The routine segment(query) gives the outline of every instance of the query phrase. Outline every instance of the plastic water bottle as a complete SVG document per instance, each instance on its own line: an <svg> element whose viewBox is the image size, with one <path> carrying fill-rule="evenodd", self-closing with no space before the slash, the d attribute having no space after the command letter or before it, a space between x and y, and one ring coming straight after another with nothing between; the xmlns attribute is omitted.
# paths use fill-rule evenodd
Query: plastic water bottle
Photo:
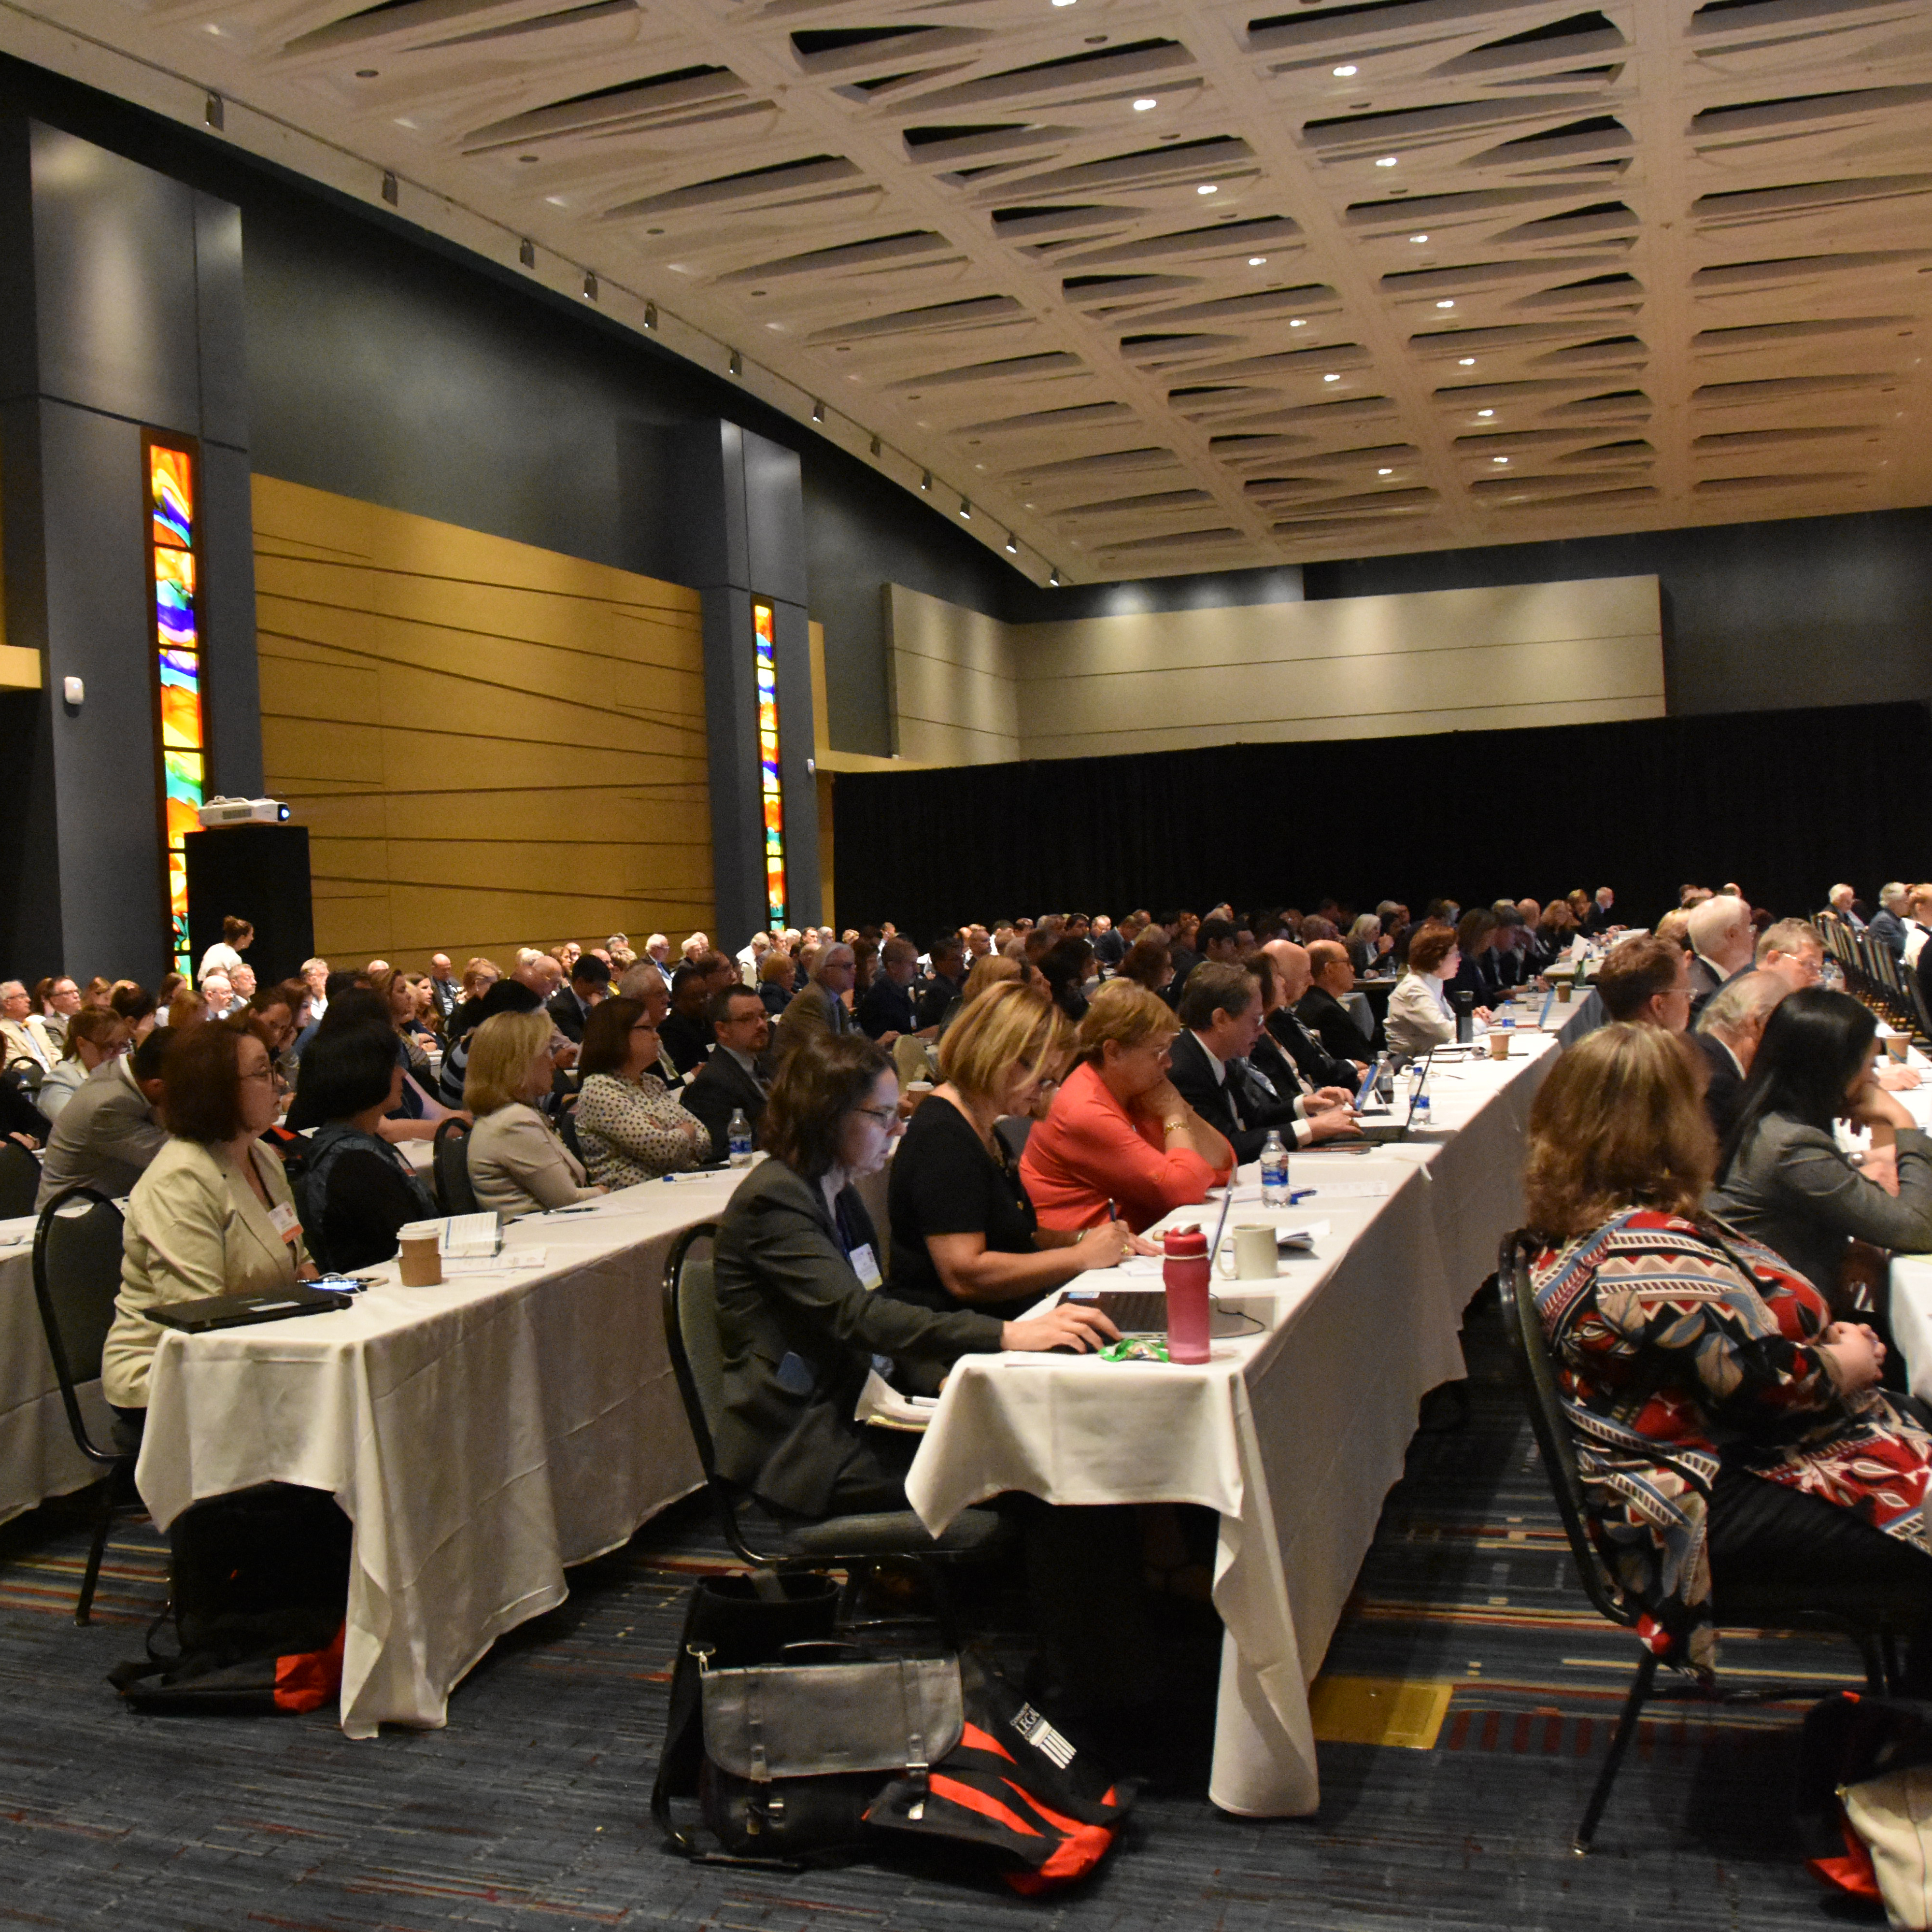
<svg viewBox="0 0 1932 1932"><path fill-rule="evenodd" d="M1412 1132L1427 1132L1432 1124L1430 1099L1426 1093L1416 1096L1409 1125Z"/></svg>
<svg viewBox="0 0 1932 1932"><path fill-rule="evenodd" d="M1290 1180L1288 1156L1279 1130L1270 1130L1259 1154L1263 1204L1266 1208L1285 1209L1290 1205Z"/></svg>
<svg viewBox="0 0 1932 1932"><path fill-rule="evenodd" d="M742 1108L736 1108L733 1111L728 1126L729 1165L734 1168L746 1168L752 1163L752 1138L751 1126Z"/></svg>

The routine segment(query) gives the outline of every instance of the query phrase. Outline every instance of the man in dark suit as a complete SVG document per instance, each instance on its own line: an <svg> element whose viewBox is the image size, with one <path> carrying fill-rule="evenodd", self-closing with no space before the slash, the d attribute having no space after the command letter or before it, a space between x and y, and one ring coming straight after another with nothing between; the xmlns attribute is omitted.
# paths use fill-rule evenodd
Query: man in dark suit
<svg viewBox="0 0 1932 1932"><path fill-rule="evenodd" d="M1769 1015L1790 991L1788 983L1774 974L1755 970L1735 976L1708 1002L1690 1038L1711 1066L1711 1077L1705 1096L1706 1110L1721 1143L1736 1123L1754 1056Z"/></svg>
<svg viewBox="0 0 1932 1932"><path fill-rule="evenodd" d="M1296 1016L1314 1033L1324 1051L1331 1057L1365 1068L1375 1058L1372 1040L1364 1032L1354 1012L1342 1002L1354 986L1355 976L1346 946L1340 941L1322 940L1306 947L1311 973L1311 985L1295 1006Z"/></svg>
<svg viewBox="0 0 1932 1932"><path fill-rule="evenodd" d="M963 996L965 946L956 936L948 935L935 940L929 951L930 974L918 998L916 1010L916 1031L930 1035L939 1027L950 1007Z"/></svg>
<svg viewBox="0 0 1932 1932"><path fill-rule="evenodd" d="M1202 956L1190 946L1186 936L1190 930L1184 914L1178 912L1171 914L1159 922L1167 939L1173 976L1161 995L1171 1005L1176 1005L1192 970L1201 962Z"/></svg>
<svg viewBox="0 0 1932 1932"><path fill-rule="evenodd" d="M131 1053L104 1061L82 1082L56 1118L44 1150L34 1210L42 1210L59 1192L84 1184L112 1197L129 1192L169 1139L159 1115L166 1097L161 1069L170 1041L169 1029L156 1028Z"/></svg>
<svg viewBox="0 0 1932 1932"><path fill-rule="evenodd" d="M1903 959L1906 942L1906 928L1904 916L1909 908L1908 890L1904 884L1897 881L1886 883L1880 890L1881 908L1871 920L1868 928L1873 940L1890 951L1895 958Z"/></svg>
<svg viewBox="0 0 1932 1932"><path fill-rule="evenodd" d="M1279 990L1286 1004L1267 1017L1266 1028L1301 1078L1310 1088L1343 1087L1352 1094L1360 1081L1360 1073L1351 1060L1331 1053L1297 1013L1296 1008L1312 982L1309 952L1298 943L1283 939L1271 940L1262 950L1274 963Z"/></svg>
<svg viewBox="0 0 1932 1932"><path fill-rule="evenodd" d="M758 1061L770 1042L770 1021L763 1001L754 991L740 986L713 995L708 1010L716 1042L710 1056L679 1096L685 1108L704 1122L710 1133L713 1162L722 1162L728 1156L729 1123L734 1111L742 1110L756 1138L767 1095L766 1085L758 1071Z"/></svg>
<svg viewBox="0 0 1932 1932"><path fill-rule="evenodd" d="M1119 930L1114 927L1109 915L1104 914L1094 914L1090 931L1096 961L1107 973L1117 970L1125 954L1127 944Z"/></svg>
<svg viewBox="0 0 1932 1932"><path fill-rule="evenodd" d="M560 1030L574 1042L581 1044L589 1013L610 994L610 969L602 959L592 954L583 954L572 964L569 982L547 1002L547 1010Z"/></svg>
<svg viewBox="0 0 1932 1932"><path fill-rule="evenodd" d="M430 980L432 999L440 1018L446 1024L462 996L461 989L454 976L452 964L448 956L439 952L431 957Z"/></svg>
<svg viewBox="0 0 1932 1932"><path fill-rule="evenodd" d="M868 1036L889 1046L899 1036L917 1031L916 1014L909 988L917 969L917 949L913 940L896 934L884 941L873 980L858 1002L856 1016L860 1027Z"/></svg>
<svg viewBox="0 0 1932 1932"><path fill-rule="evenodd" d="M670 994L670 1010L659 1029L661 1044L681 1076L688 1075L704 1062L710 1045L705 1010L711 994L704 972L694 964L680 965L673 974Z"/></svg>
<svg viewBox="0 0 1932 1932"><path fill-rule="evenodd" d="M1691 1022L1694 1024L1708 1001L1725 982L1753 967L1756 938L1749 907L1742 898L1730 895L1716 895L1698 904L1690 912L1688 928L1693 955L1688 975L1692 997Z"/></svg>
<svg viewBox="0 0 1932 1932"><path fill-rule="evenodd" d="M1606 886L1599 887L1582 922L1582 928L1586 937L1598 938L1610 932L1617 922L1614 910L1613 890Z"/></svg>
<svg viewBox="0 0 1932 1932"><path fill-rule="evenodd" d="M1229 1141L1241 1163L1256 1159L1269 1130L1279 1130L1290 1146L1344 1136L1354 1131L1348 1094L1336 1090L1309 1096L1274 1092L1253 1078L1245 1058L1262 1032L1262 1002L1258 981L1240 966L1205 962L1191 976L1178 1010L1183 1028L1171 1049L1170 1076L1176 1089L1201 1117Z"/></svg>

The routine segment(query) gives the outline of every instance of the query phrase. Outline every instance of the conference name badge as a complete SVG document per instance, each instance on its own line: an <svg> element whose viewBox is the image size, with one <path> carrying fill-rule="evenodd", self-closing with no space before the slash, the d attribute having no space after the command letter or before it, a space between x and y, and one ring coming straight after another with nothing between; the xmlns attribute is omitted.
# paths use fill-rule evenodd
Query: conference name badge
<svg viewBox="0 0 1932 1932"><path fill-rule="evenodd" d="M849 1263L866 1288L874 1291L881 1286L883 1278L871 1244L862 1244L848 1254Z"/></svg>
<svg viewBox="0 0 1932 1932"><path fill-rule="evenodd" d="M278 1236L286 1243L292 1243L298 1237L299 1232L298 1216L293 1208L286 1204L278 1204L270 1210L269 1219Z"/></svg>

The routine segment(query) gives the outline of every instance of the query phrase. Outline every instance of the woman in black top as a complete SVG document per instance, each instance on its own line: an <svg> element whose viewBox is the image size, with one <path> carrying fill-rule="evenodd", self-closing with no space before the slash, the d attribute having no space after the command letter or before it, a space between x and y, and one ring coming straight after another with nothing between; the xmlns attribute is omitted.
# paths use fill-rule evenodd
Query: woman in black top
<svg viewBox="0 0 1932 1932"><path fill-rule="evenodd" d="M1066 1021L1038 987L1009 982L970 1001L942 1040L938 1061L943 1082L914 1114L893 1162L887 1198L892 1244L888 1290L898 1298L940 1311L969 1307L1013 1319L1049 1292L1090 1269L1114 1267L1126 1253L1156 1252L1118 1221L1082 1231L1042 1229L994 1123L1003 1115L1029 1116L1068 1049Z"/></svg>
<svg viewBox="0 0 1932 1932"><path fill-rule="evenodd" d="M1070 934L1058 940L1042 955L1038 967L1054 1004L1072 1024L1077 1025L1086 1014L1088 1002L1084 988L1090 970L1094 949L1085 938Z"/></svg>
<svg viewBox="0 0 1932 1932"><path fill-rule="evenodd" d="M378 1135L377 1126L393 1106L404 1076L392 1033L367 1023L320 1030L302 1058L302 1090L324 1121L310 1138L294 1191L310 1250L320 1267L344 1273L392 1258L398 1251L398 1231L405 1223L436 1216L433 1198L404 1157Z"/></svg>

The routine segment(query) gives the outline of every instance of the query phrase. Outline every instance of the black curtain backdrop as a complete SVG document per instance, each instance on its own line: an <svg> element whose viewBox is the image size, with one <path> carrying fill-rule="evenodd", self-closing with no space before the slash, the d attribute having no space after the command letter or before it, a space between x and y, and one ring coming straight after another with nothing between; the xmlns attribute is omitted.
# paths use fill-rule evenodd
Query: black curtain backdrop
<svg viewBox="0 0 1932 1932"><path fill-rule="evenodd" d="M889 920L922 938L964 922L1059 910L1205 910L1223 898L1243 910L1313 904L1330 894L1361 910L1389 896L1420 909L1439 894L1468 904L1610 885L1632 922L1648 923L1677 901L1681 882L1739 883L1754 902L1783 916L1815 910L1834 882L1850 880L1868 904L1884 879L1924 876L1932 862L1927 790L1932 772L1932 714L1924 704L1892 704L1369 740L1246 744L1198 750L837 776L835 792L836 916L842 927Z"/></svg>

